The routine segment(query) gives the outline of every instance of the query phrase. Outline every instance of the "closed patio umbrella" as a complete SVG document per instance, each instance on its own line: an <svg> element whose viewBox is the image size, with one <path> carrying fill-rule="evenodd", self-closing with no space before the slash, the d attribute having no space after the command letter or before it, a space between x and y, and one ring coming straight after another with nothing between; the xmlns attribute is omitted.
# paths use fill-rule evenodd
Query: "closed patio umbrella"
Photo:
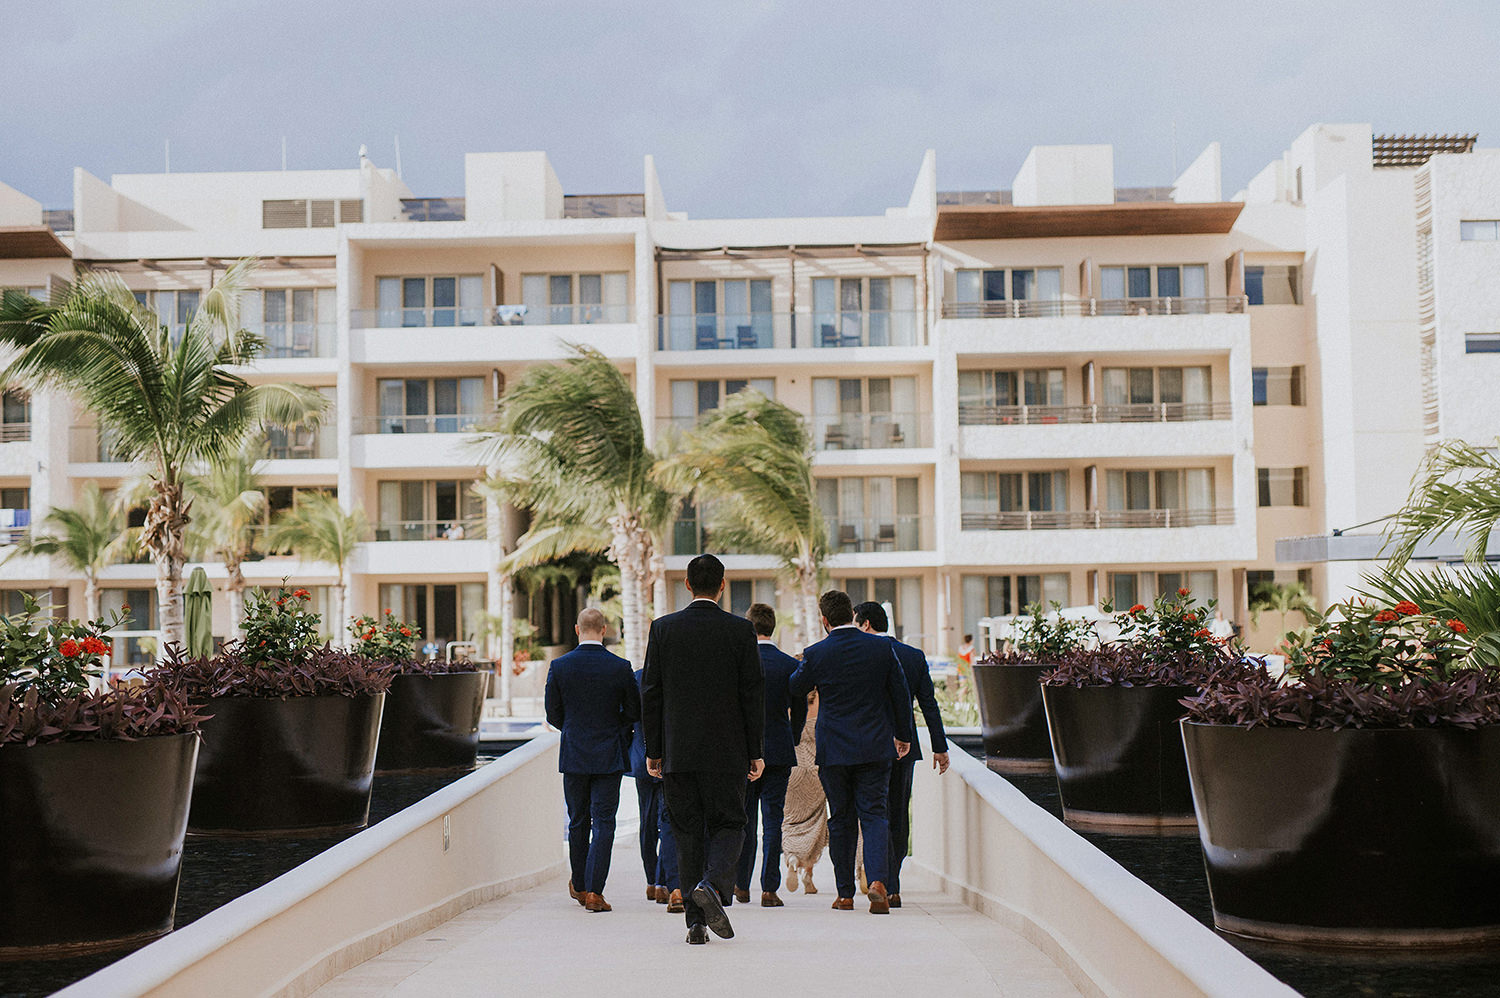
<svg viewBox="0 0 1500 998"><path fill-rule="evenodd" d="M194 657L208 657L212 652L212 589L205 570L200 566L193 569L184 593L184 617L186 648L188 654Z"/></svg>

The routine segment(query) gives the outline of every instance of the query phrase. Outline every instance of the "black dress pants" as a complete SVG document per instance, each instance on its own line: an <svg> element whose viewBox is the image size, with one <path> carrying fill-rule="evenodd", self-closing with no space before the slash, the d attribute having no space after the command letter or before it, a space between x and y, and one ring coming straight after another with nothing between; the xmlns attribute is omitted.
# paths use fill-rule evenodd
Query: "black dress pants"
<svg viewBox="0 0 1500 998"><path fill-rule="evenodd" d="M684 892L687 926L705 924L704 913L690 897L690 890L705 879L727 904L732 903L737 862L740 854L745 822L744 802L746 783L744 772L669 772L664 775L665 801L678 853L678 876Z"/></svg>

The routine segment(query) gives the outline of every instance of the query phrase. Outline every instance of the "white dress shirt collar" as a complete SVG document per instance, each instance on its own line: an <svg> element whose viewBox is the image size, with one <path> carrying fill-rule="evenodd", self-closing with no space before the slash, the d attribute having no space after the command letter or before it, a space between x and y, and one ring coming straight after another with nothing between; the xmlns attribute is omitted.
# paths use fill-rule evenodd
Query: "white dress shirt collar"
<svg viewBox="0 0 1500 998"><path fill-rule="evenodd" d="M604 647L602 640L590 639L580 639L577 646L581 647L587 645L591 645L600 647Z"/></svg>

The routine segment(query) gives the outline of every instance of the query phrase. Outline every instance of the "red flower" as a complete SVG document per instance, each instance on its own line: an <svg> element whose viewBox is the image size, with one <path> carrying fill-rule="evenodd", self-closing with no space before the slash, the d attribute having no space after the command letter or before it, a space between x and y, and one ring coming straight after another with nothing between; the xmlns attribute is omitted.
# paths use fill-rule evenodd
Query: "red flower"
<svg viewBox="0 0 1500 998"><path fill-rule="evenodd" d="M387 615L392 615L393 611L389 608L388 608L383 611Z"/></svg>
<svg viewBox="0 0 1500 998"><path fill-rule="evenodd" d="M83 642L83 651L89 654L103 654L107 652L108 648L107 644L97 636L90 635L85 638Z"/></svg>
<svg viewBox="0 0 1500 998"><path fill-rule="evenodd" d="M1451 619L1447 621L1447 626L1455 632L1463 635L1469 631L1467 627L1460 619Z"/></svg>
<svg viewBox="0 0 1500 998"><path fill-rule="evenodd" d="M1321 643L1323 647L1328 650L1331 650L1333 645L1332 640L1325 638Z"/></svg>
<svg viewBox="0 0 1500 998"><path fill-rule="evenodd" d="M1146 607L1142 604L1138 603L1131 607L1128 612L1131 614L1136 614L1145 611Z"/></svg>
<svg viewBox="0 0 1500 998"><path fill-rule="evenodd" d="M294 597L303 599L310 598L310 592L304 588L297 588L292 594Z"/></svg>
<svg viewBox="0 0 1500 998"><path fill-rule="evenodd" d="M403 636L410 637L412 634L411 630L407 627L404 626L400 628L400 632Z"/></svg>
<svg viewBox="0 0 1500 998"><path fill-rule="evenodd" d="M1194 632L1194 637L1197 638L1211 637L1211 631L1206 628L1201 628Z"/></svg>
<svg viewBox="0 0 1500 998"><path fill-rule="evenodd" d="M66 639L59 645L59 651L64 657L71 658L78 656L82 649L79 643L72 639Z"/></svg>
<svg viewBox="0 0 1500 998"><path fill-rule="evenodd" d="M1393 610L1383 610L1373 616L1373 621L1379 623L1387 623L1398 619L1398 614Z"/></svg>
<svg viewBox="0 0 1500 998"><path fill-rule="evenodd" d="M1420 613L1420 609L1413 601L1405 600L1395 604L1394 611L1403 616L1416 614Z"/></svg>
<svg viewBox="0 0 1500 998"><path fill-rule="evenodd" d="M1182 587L1177 590L1178 597L1186 597L1190 595L1190 591L1187 587Z"/></svg>

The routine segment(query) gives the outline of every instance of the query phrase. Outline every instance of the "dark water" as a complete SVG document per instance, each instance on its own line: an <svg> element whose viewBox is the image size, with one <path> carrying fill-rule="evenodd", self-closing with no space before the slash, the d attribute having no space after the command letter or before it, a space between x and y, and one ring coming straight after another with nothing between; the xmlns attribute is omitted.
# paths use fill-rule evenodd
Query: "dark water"
<svg viewBox="0 0 1500 998"><path fill-rule="evenodd" d="M1394 948L1387 952L1365 953L1309 949L1247 941L1226 935L1221 936L1271 973L1309 998L1477 998L1500 995L1500 949L1417 955ZM1200 844L1196 836L1128 836L1079 832L1090 842L1141 880L1208 927L1212 927L1212 912ZM1061 806L1055 778L1050 775L1020 775L1004 777L1034 802L1061 820ZM984 753L977 737L950 738L982 761Z"/></svg>
<svg viewBox="0 0 1500 998"><path fill-rule="evenodd" d="M317 838L217 839L190 836L185 843L175 925L180 929L226 903L261 886L355 833L350 832ZM40 998L88 975L125 955L118 952L70 959L19 963L0 963L0 998ZM377 824L466 774L464 773L376 775L372 790L369 824ZM485 765L521 743L482 743L479 764Z"/></svg>

